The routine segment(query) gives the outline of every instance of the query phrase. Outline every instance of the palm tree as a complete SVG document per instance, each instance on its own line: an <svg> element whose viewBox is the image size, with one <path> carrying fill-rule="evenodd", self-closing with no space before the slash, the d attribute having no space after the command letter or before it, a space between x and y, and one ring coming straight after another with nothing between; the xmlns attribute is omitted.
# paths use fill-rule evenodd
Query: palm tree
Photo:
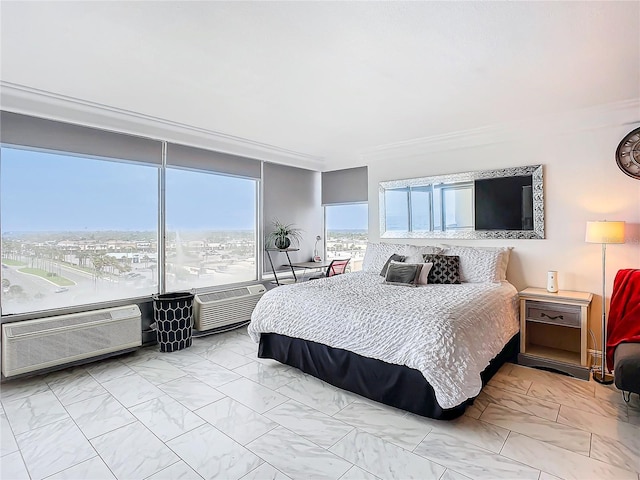
<svg viewBox="0 0 640 480"><path fill-rule="evenodd" d="M86 262L88 257L88 254L84 251L80 250L75 253L75 255L78 259L78 265L81 266L86 266Z"/></svg>
<svg viewBox="0 0 640 480"><path fill-rule="evenodd" d="M95 279L102 277L104 268L107 266L107 261L104 254L94 253L91 257L91 262L93 266L94 270Z"/></svg>

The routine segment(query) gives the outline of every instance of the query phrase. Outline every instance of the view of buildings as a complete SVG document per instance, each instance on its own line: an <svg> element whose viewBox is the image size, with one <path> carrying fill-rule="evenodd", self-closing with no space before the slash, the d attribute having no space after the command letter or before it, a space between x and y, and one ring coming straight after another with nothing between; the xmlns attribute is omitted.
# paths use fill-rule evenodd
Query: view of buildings
<svg viewBox="0 0 640 480"><path fill-rule="evenodd" d="M327 260L351 258L348 269L353 272L362 270L362 263L368 239L368 235L367 230L335 230L333 231L327 231L326 252L326 256Z"/></svg>
<svg viewBox="0 0 640 480"><path fill-rule="evenodd" d="M158 292L158 244L155 232L45 232L9 234L2 237L2 309L4 314L27 312L150 295ZM255 280L257 275L254 231L169 232L166 247L166 268L167 290L188 290L201 287L211 287ZM327 231L326 253L328 261L335 258L351 258L350 269L355 272L361 269L367 238L367 231L359 230Z"/></svg>
<svg viewBox="0 0 640 480"><path fill-rule="evenodd" d="M28 233L5 235L2 239L2 280L3 296L2 309L4 314L55 308L149 295L158 292L158 247L156 232L60 232L56 233ZM248 281L256 278L255 255L255 234L251 231L207 232L193 233L184 239L174 232L168 234L166 276L168 290L178 290Z"/></svg>

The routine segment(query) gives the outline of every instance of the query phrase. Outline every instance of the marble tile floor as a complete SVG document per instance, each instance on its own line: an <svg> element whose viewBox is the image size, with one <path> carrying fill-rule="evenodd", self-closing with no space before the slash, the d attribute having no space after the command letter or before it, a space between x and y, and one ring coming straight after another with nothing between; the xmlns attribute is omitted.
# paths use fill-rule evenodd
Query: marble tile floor
<svg viewBox="0 0 640 480"><path fill-rule="evenodd" d="M42 376L8 382L0 386L0 476L1 480L36 479L119 480L226 479L438 479L443 480L486 479L640 479L640 402L636 396L627 405L616 388L506 363L462 418L447 422L432 420L388 407L336 388L277 362L256 358L256 348L243 329L194 340L194 346L179 352L160 353L152 346L127 355Z"/></svg>

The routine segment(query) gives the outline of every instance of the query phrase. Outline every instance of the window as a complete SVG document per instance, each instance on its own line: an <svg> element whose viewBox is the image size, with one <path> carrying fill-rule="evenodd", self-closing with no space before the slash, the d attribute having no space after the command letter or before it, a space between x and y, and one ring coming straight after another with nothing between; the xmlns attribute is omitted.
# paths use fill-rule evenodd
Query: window
<svg viewBox="0 0 640 480"><path fill-rule="evenodd" d="M0 306L2 315L29 313L146 297L154 293L214 286L257 280L258 256L256 248L258 188L263 166L259 160L141 137L9 112L0 111L0 223L2 296Z"/></svg>
<svg viewBox="0 0 640 480"><path fill-rule="evenodd" d="M256 280L257 276L256 228L257 222L257 180L177 168L166 168L166 283L168 291L205 287Z"/></svg>
<svg viewBox="0 0 640 480"><path fill-rule="evenodd" d="M4 146L0 149L1 159L0 168L2 197L0 226L2 245L2 313L7 314L58 308L148 295L157 291L158 168L153 165L93 158L50 151L20 149Z"/></svg>
<svg viewBox="0 0 640 480"><path fill-rule="evenodd" d="M358 271L362 269L362 263L368 240L368 203L358 203L357 204L335 205L329 205L325 206L326 260L351 258L350 267L351 271Z"/></svg>

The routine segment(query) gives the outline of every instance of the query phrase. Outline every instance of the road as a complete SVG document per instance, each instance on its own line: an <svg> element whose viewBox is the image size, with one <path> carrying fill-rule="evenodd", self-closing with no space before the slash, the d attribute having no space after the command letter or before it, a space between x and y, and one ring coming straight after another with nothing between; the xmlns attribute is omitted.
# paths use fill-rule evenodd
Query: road
<svg viewBox="0 0 640 480"><path fill-rule="evenodd" d="M77 283L67 287L67 291L59 291L60 287L40 277L19 272L18 269L23 267L6 266L2 268L2 278L8 279L12 285L18 285L22 287L24 293L23 297L3 294L2 305L2 314L8 314L59 308L130 297L141 296L147 294L155 293L156 288L152 286L140 288L140 284L134 285L121 279L119 283L105 279L95 279L92 274L57 263L54 271L59 269L62 276Z"/></svg>

